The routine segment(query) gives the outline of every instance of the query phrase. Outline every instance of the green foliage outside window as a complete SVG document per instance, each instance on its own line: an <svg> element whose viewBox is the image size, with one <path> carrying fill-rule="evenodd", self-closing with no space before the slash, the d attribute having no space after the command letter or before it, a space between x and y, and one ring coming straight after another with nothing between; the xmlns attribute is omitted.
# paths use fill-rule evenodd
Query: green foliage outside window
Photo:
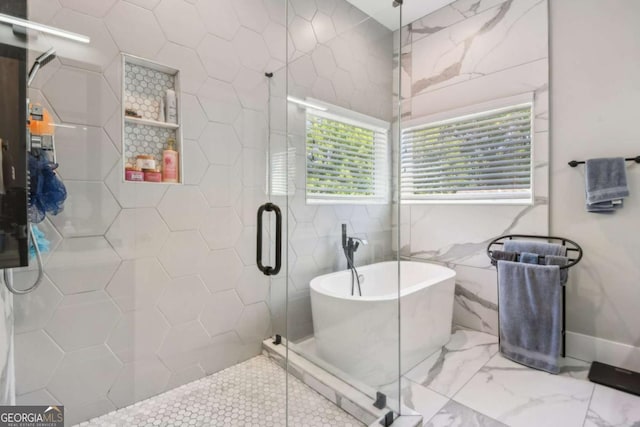
<svg viewBox="0 0 640 427"><path fill-rule="evenodd" d="M316 195L361 196L371 196L375 195L376 132L372 130L313 115L309 114L307 118L306 146L307 156L307 193Z"/></svg>

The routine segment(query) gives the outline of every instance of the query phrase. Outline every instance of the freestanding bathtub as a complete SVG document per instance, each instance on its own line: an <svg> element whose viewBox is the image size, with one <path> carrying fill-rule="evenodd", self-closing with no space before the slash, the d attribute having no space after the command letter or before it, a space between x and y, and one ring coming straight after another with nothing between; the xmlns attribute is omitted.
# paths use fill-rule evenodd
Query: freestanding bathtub
<svg viewBox="0 0 640 427"><path fill-rule="evenodd" d="M361 279L362 296L351 296L351 272L347 270L316 277L310 282L313 324L316 349L319 356L352 377L371 386L383 385L398 378L399 318L401 326L401 369L404 373L445 345L450 338L454 297L455 271L440 265L418 262L400 262L400 297L398 302L398 263L393 261L374 264L357 268Z"/></svg>

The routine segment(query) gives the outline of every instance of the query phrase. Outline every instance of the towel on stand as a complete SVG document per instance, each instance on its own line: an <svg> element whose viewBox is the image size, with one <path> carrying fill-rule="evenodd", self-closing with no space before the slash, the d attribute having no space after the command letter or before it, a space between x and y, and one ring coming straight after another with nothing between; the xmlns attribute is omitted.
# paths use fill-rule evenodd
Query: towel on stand
<svg viewBox="0 0 640 427"><path fill-rule="evenodd" d="M499 260L516 261L517 259L517 253L515 252L510 252L498 250L495 250L491 252L492 258L491 263L494 267L495 266Z"/></svg>
<svg viewBox="0 0 640 427"><path fill-rule="evenodd" d="M514 252L521 253L525 252L534 253L543 256L549 255L566 256L566 247L562 245L530 240L508 240L504 242L504 250Z"/></svg>
<svg viewBox="0 0 640 427"><path fill-rule="evenodd" d="M499 318L500 322L500 351L505 357L527 366L556 374L560 371L559 361L562 342L562 318L563 314L561 276L559 265L536 265L500 260L498 265Z"/></svg>

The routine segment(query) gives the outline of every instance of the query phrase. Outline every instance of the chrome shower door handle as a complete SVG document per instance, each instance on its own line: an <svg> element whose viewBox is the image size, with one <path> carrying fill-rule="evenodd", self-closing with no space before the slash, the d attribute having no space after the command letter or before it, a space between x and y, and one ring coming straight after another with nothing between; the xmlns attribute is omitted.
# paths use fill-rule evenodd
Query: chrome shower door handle
<svg viewBox="0 0 640 427"><path fill-rule="evenodd" d="M280 208L276 205L272 203L266 203L259 207L257 214L257 227L256 250L256 261L258 269L265 275L270 276L278 274L281 268L282 233L282 214ZM276 216L275 256L275 267L264 266L262 262L262 241L263 215L265 211L270 212L274 212Z"/></svg>

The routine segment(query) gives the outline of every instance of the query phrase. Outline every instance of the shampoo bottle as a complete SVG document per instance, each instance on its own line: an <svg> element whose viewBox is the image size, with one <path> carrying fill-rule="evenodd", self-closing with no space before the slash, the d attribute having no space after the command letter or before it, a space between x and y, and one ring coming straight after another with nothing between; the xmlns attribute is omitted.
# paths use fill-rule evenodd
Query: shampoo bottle
<svg viewBox="0 0 640 427"><path fill-rule="evenodd" d="M178 165L179 165L178 158L178 153L175 149L175 139L172 137L170 137L167 142L168 146L163 152L162 182L168 182L177 183L179 174Z"/></svg>

